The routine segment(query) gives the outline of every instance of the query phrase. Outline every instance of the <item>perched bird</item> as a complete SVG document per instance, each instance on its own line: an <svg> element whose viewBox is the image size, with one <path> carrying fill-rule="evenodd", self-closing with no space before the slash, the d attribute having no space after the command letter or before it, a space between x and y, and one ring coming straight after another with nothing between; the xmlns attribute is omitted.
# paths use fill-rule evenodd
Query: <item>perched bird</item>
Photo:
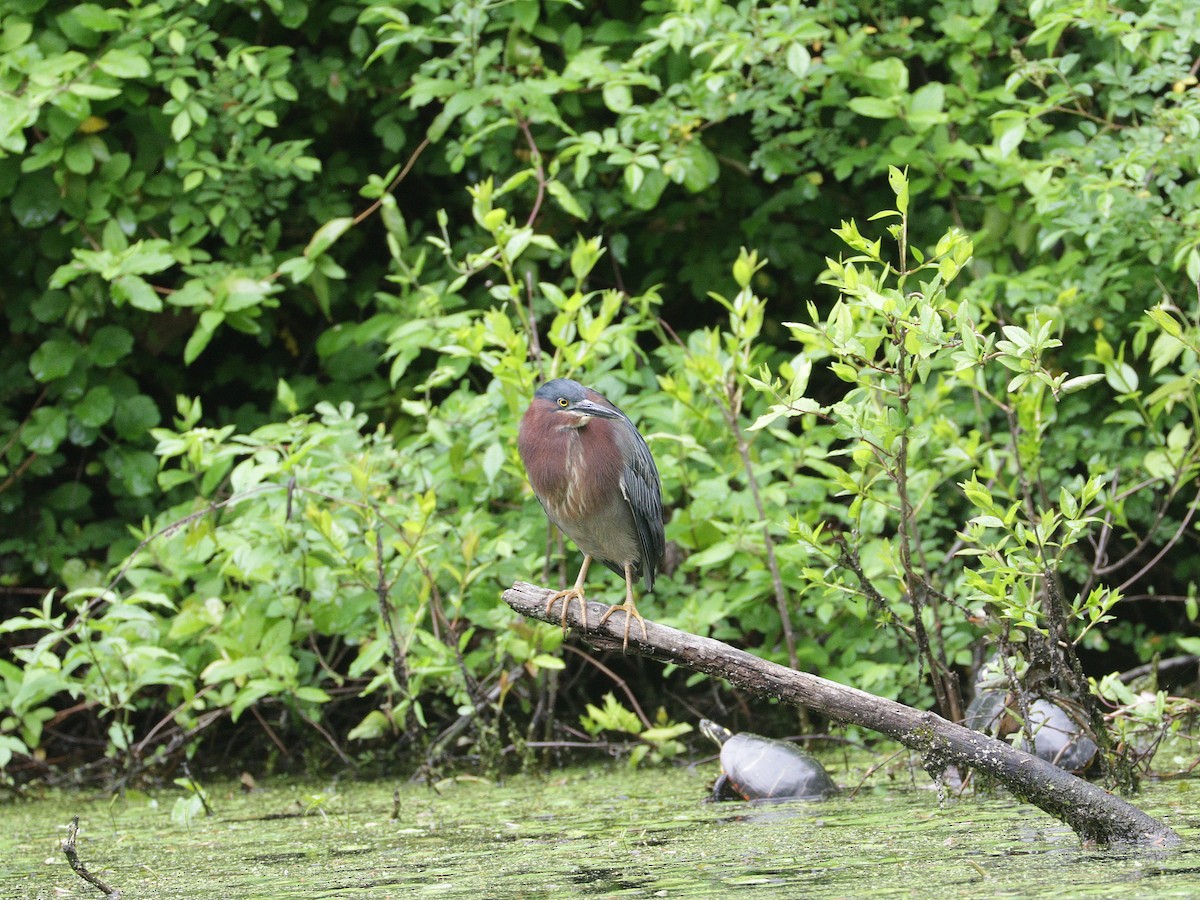
<svg viewBox="0 0 1200 900"><path fill-rule="evenodd" d="M588 619L583 585L593 558L625 578L625 603L613 606L602 616L601 625L618 609L626 613L624 645L627 649L630 618L637 618L646 637L645 621L634 605L634 580L641 575L646 590L650 592L665 549L660 479L649 449L630 419L605 397L571 379L553 379L538 388L519 428L519 450L534 492L550 520L578 545L585 556L574 587L553 594L546 603L547 613L559 599L563 602L563 626L572 599L580 604L585 629Z"/></svg>

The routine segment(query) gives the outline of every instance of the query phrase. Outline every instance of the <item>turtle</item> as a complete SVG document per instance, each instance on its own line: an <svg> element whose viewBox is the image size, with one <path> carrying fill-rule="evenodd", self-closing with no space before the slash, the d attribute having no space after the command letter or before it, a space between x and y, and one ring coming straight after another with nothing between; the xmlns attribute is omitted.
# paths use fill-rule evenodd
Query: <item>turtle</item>
<svg viewBox="0 0 1200 900"><path fill-rule="evenodd" d="M1040 698L1029 705L1029 729L1032 733L1033 745L1031 749L1028 739L1022 739L1021 748L1068 771L1079 772L1088 768L1094 760L1099 747L1081 723L1082 709L1073 716L1071 708L1066 702Z"/></svg>
<svg viewBox="0 0 1200 900"><path fill-rule="evenodd" d="M1029 731L1032 735L1032 741L1023 733L1017 746L1065 770L1078 773L1087 769L1095 759L1098 747L1083 723L1083 713L1063 698L1040 697L1028 703ZM994 737L1006 739L1020 730L1016 698L1004 690L987 689L978 692L966 711L963 725Z"/></svg>
<svg viewBox="0 0 1200 900"><path fill-rule="evenodd" d="M817 759L790 743L749 733L735 733L707 718L699 722L699 731L720 745L722 772L713 786L713 800L766 800L821 799L837 793L837 787Z"/></svg>

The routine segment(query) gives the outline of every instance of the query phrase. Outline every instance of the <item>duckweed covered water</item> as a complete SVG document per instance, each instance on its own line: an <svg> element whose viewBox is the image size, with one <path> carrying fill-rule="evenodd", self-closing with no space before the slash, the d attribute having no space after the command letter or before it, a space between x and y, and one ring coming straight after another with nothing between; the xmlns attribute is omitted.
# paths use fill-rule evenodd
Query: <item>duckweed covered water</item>
<svg viewBox="0 0 1200 900"><path fill-rule="evenodd" d="M699 771L681 769L574 771L511 779L500 785L466 779L442 785L440 794L422 785L400 784L399 817L392 821L394 785L385 783L275 784L245 795L235 785L208 788L215 815L177 822L170 813L178 794L132 795L116 800L72 796L6 805L0 841L0 898L100 898L70 870L60 848L70 818L80 815L79 855L86 865L127 898L280 898L403 897L528 898L571 896L622 897L701 897L733 894L815 898L904 897L1200 897L1200 817L1189 781L1151 785L1136 801L1148 812L1164 819L1184 837L1184 847L1172 851L1111 853L1083 849L1069 829L1037 810L1007 798L966 798L940 807L932 790L892 785L826 801L763 805L703 802L716 766Z"/></svg>

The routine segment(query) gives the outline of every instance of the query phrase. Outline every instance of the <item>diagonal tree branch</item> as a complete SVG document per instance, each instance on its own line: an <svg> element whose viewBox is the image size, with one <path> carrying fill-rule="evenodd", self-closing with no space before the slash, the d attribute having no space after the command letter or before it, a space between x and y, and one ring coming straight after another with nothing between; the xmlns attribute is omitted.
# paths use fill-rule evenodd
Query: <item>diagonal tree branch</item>
<svg viewBox="0 0 1200 900"><path fill-rule="evenodd" d="M803 706L833 720L864 726L892 738L921 754L926 770L936 776L950 765L966 765L996 779L1017 797L1036 806L1069 825L1083 841L1105 845L1128 844L1170 847L1182 842L1172 829L1116 796L1045 761L992 738L950 722L940 716L773 663L713 639L697 636L647 620L644 640L639 629L630 631L628 651L720 677L752 693ZM552 590L517 581L502 597L519 614L557 624L561 618L559 610L548 616L545 603ZM623 622L618 615L604 624L580 631L593 646L614 650L622 645ZM599 623L605 605L590 602L589 623ZM567 615L568 625L579 630L578 604Z"/></svg>

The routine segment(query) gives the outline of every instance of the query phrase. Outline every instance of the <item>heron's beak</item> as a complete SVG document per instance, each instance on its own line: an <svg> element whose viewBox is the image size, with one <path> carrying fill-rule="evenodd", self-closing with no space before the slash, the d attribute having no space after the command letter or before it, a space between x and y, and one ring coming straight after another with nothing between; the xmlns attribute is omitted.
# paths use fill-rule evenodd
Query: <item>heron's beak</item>
<svg viewBox="0 0 1200 900"><path fill-rule="evenodd" d="M581 400L571 407L570 412L581 417L585 420L591 417L609 419L615 419L619 418L619 414L608 408L589 400Z"/></svg>

